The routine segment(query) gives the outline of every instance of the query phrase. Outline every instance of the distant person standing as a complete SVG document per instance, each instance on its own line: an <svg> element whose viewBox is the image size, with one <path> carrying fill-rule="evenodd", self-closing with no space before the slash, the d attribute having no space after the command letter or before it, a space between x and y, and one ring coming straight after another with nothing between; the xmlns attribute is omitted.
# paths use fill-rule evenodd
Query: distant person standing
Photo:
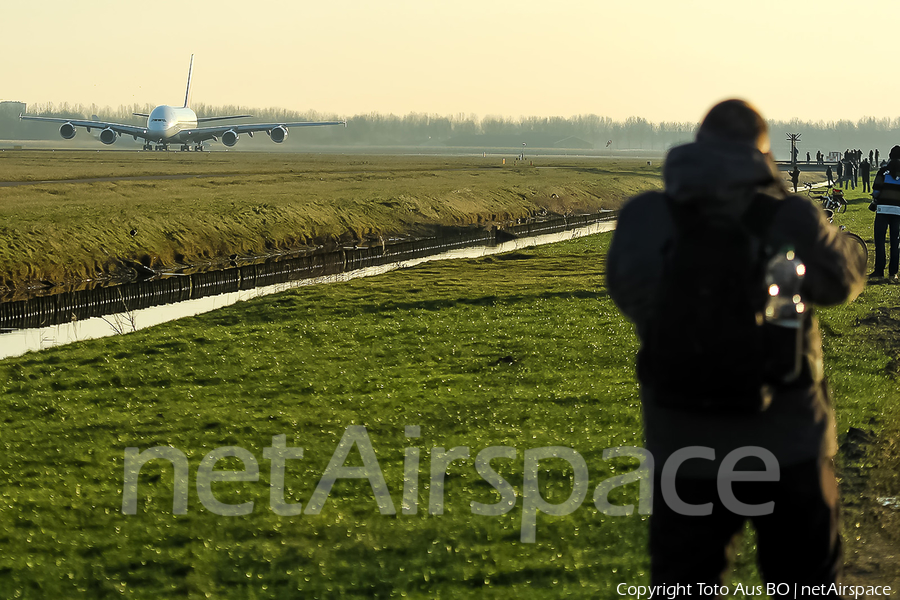
<svg viewBox="0 0 900 600"><path fill-rule="evenodd" d="M829 186L833 186L835 185L832 168L829 164L826 169L826 172L827 182Z"/></svg>
<svg viewBox="0 0 900 600"><path fill-rule="evenodd" d="M870 150L869 153L868 158L869 156L869 162L871 164L869 165L874 164L873 150Z"/></svg>
<svg viewBox="0 0 900 600"><path fill-rule="evenodd" d="M810 164L811 158L811 156L809 152L807 152L806 155L806 163L809 164Z"/></svg>
<svg viewBox="0 0 900 600"><path fill-rule="evenodd" d="M844 172L843 161L839 159L836 165L837 174L837 178L836 185L839 186L843 184L843 176Z"/></svg>
<svg viewBox="0 0 900 600"><path fill-rule="evenodd" d="M863 192L871 193L870 174L871 165L870 163L870 159L866 159L860 163L859 172L860 177L862 180Z"/></svg>
<svg viewBox="0 0 900 600"><path fill-rule="evenodd" d="M844 155L842 162L843 168L842 188L846 189L851 187L855 190L854 173L853 154L848 150Z"/></svg>
<svg viewBox="0 0 900 600"><path fill-rule="evenodd" d="M874 165L879 165L879 150L877 149L875 149L874 154Z"/></svg>
<svg viewBox="0 0 900 600"><path fill-rule="evenodd" d="M874 224L875 262L873 273L868 274L870 278L883 278L886 264L885 237L887 233L890 255L890 261L887 265L889 278L896 281L900 262L900 146L894 146L889 153L889 161L887 166L880 168L875 177L872 192L874 206L876 213Z"/></svg>
<svg viewBox="0 0 900 600"><path fill-rule="evenodd" d="M798 185L799 181L800 171L798 167L794 165L794 169L789 173L793 187L794 192L796 193L798 189Z"/></svg>

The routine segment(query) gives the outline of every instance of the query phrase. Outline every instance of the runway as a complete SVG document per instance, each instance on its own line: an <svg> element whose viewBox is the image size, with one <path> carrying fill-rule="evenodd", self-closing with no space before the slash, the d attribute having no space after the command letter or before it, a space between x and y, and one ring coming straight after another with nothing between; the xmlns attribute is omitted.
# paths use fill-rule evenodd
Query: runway
<svg viewBox="0 0 900 600"><path fill-rule="evenodd" d="M168 180L198 179L202 178L223 177L235 177L234 173L213 173L209 174L187 174L155 175L125 176L92 178L65 179L51 180L27 181L0 181L0 187L10 187L57 184L95 183L125 181Z"/></svg>

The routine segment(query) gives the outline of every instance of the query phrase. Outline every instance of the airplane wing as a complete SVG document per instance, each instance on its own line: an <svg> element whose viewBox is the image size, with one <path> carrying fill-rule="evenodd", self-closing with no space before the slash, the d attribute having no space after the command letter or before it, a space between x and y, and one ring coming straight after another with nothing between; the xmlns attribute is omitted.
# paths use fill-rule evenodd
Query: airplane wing
<svg viewBox="0 0 900 600"><path fill-rule="evenodd" d="M264 131L275 141L279 143L283 141L287 134L287 129L294 127L341 125L346 126L346 121L315 121L300 122L260 123L233 125L223 125L212 127L203 127L183 130L180 134L182 139L186 141L197 143L211 139L218 141L222 138L223 143L228 146L233 146L239 134L246 133L252 137L252 133Z"/></svg>
<svg viewBox="0 0 900 600"><path fill-rule="evenodd" d="M20 114L19 118L23 120L30 120L70 124L75 127L85 127L89 133L93 129L109 129L120 135L130 135L136 138L146 138L147 131L147 127L136 126L96 120L67 119L63 118L40 117ZM74 131L70 137L74 136Z"/></svg>
<svg viewBox="0 0 900 600"><path fill-rule="evenodd" d="M292 127L313 126L336 125L342 125L346 126L346 121L340 121L305 122L280 123L252 124L239 125L228 129L234 129L240 133L247 133L259 131L267 131L279 127Z"/></svg>
<svg viewBox="0 0 900 600"><path fill-rule="evenodd" d="M197 119L198 123L214 121L233 119L244 118L249 118L253 115L232 115L230 116L225 116L203 117L198 117Z"/></svg>

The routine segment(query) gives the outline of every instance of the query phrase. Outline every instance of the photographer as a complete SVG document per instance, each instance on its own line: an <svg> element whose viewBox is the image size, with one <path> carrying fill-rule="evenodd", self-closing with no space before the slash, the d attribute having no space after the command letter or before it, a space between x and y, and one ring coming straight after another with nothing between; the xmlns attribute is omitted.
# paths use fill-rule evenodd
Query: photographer
<svg viewBox="0 0 900 600"><path fill-rule="evenodd" d="M701 583L718 584L728 565L729 553L748 516L730 510L717 481L723 457L736 450L749 447L774 458L777 480L739 481L730 487L743 506L775 505L769 513L750 517L758 535L758 561L766 582L828 584L838 580L842 567L838 496L833 464L836 447L834 415L824 378L821 339L811 305L833 305L853 299L863 288L865 264L850 242L812 202L786 192L771 156L766 122L750 104L732 99L715 105L703 120L695 142L671 149L664 166L664 191L647 192L630 200L621 211L607 261L607 286L612 299L635 326L641 343L637 373L640 384L646 445L654 460L654 498L650 528L651 584ZM761 274L772 251L783 249L803 263L801 295L805 306L796 335L798 372L775 381L767 378L769 356L796 352L791 342L774 347L759 336L768 294ZM662 468L674 454L695 447L711 449L714 458L689 458L673 473ZM736 468L760 474L760 461L745 459ZM685 502L696 514L685 515Z"/></svg>

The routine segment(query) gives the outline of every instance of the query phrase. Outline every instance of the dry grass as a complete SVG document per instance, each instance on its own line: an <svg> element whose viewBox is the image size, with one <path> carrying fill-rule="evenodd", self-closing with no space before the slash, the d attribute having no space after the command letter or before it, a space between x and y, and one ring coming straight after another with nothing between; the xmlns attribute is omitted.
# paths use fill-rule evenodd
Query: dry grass
<svg viewBox="0 0 900 600"><path fill-rule="evenodd" d="M122 260L136 260L156 266L192 264L231 255L255 255L396 234L413 233L435 226L485 226L548 211L559 213L615 208L637 190L660 186L660 172L641 161L601 161L594 159L551 159L533 164L501 166L498 158L390 157L303 155L83 152L21 152L0 154L6 180L137 176L143 179L47 183L0 188L0 285L16 289L39 280L57 283L109 275ZM151 179L181 174L201 175L190 179Z"/></svg>

